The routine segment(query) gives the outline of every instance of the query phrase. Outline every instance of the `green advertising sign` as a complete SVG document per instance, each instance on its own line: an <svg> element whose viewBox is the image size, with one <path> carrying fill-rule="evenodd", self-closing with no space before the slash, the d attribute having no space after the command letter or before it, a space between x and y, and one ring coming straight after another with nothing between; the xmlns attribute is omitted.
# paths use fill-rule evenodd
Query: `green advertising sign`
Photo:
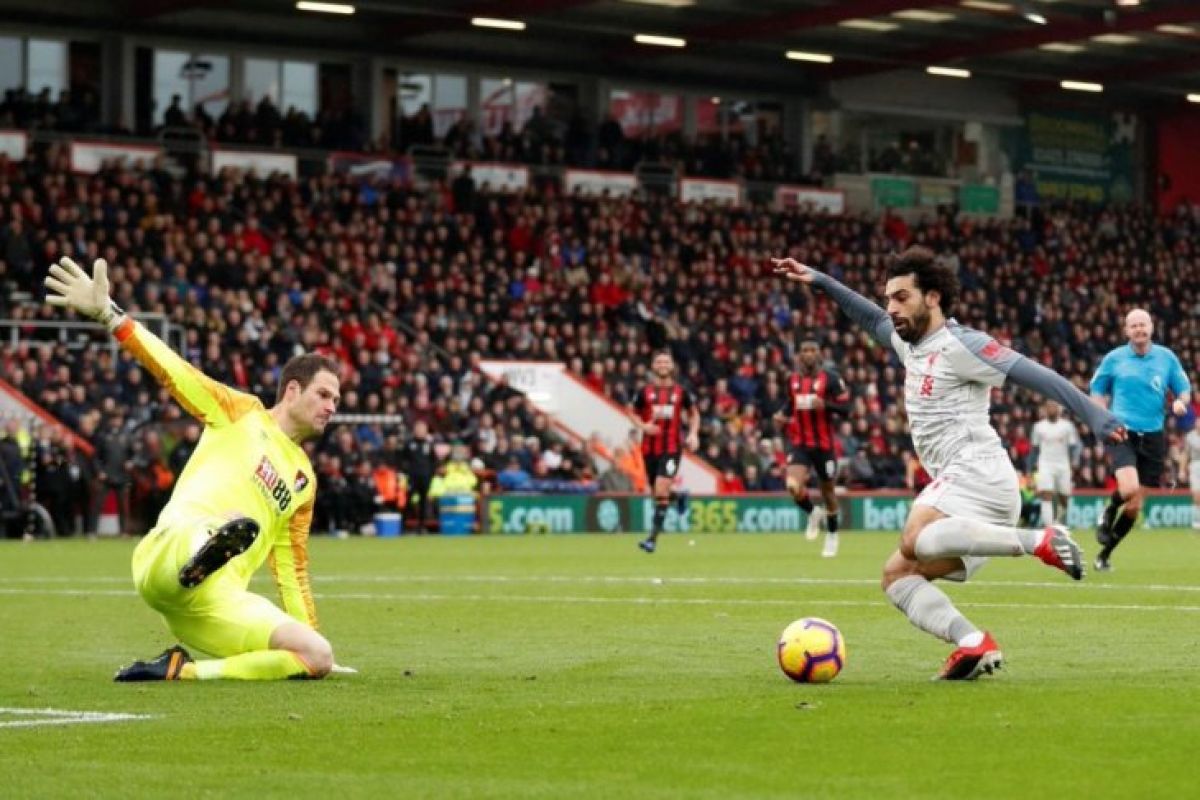
<svg viewBox="0 0 1200 800"><path fill-rule="evenodd" d="M876 177L871 179L871 192L876 207L900 208L905 207L914 207L917 203L917 192L915 182L906 178Z"/></svg>
<svg viewBox="0 0 1200 800"><path fill-rule="evenodd" d="M1038 200L1084 200L1092 202L1127 202L1133 199L1133 150L1138 118L1131 114L1092 114L1061 111L1043 111L1029 113L1018 144L1015 162L1019 168L1032 174Z"/></svg>
<svg viewBox="0 0 1200 800"><path fill-rule="evenodd" d="M491 496L487 501L484 531L491 533L565 533L595 530L586 526L584 513L587 497L576 495L523 495L515 494Z"/></svg>
<svg viewBox="0 0 1200 800"><path fill-rule="evenodd" d="M654 510L653 500L647 496L611 495L591 496L499 495L488 498L484 530L490 533L648 533ZM787 495L745 495L721 497L692 497L686 513L680 516L671 504L664 522L664 531L697 534L722 533L789 533L803 530L808 520ZM841 499L842 528L849 530L895 533L902 529L913 499L897 493L856 494ZM1148 529L1189 527L1192 522L1191 499L1185 495L1148 496L1139 526ZM1071 497L1065 524L1074 529L1093 528L1108 499L1104 494Z"/></svg>
<svg viewBox="0 0 1200 800"><path fill-rule="evenodd" d="M961 186L959 200L960 207L963 212L993 215L999 213L1000 197L999 189L993 186L968 184Z"/></svg>

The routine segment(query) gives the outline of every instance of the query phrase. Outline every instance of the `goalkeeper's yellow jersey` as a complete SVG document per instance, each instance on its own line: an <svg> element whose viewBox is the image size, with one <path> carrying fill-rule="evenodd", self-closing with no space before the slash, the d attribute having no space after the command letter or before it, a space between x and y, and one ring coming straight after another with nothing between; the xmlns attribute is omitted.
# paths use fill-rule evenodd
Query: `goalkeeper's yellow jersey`
<svg viewBox="0 0 1200 800"><path fill-rule="evenodd" d="M287 436L257 398L232 389L204 375L137 322L127 318L114 333L118 341L196 418L204 424L204 431L157 522L155 530L181 528L244 516L257 521L261 532L252 547L226 565L246 584L264 561L269 561L286 613L316 629L317 623L307 567L307 544L316 488L312 465L304 450Z"/></svg>

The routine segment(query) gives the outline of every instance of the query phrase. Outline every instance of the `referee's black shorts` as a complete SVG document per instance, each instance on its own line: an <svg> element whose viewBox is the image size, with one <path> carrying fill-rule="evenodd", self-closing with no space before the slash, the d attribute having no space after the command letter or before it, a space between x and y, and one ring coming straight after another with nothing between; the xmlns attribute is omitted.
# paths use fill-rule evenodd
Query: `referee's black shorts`
<svg viewBox="0 0 1200 800"><path fill-rule="evenodd" d="M1125 467L1136 467L1139 481L1142 486L1154 488L1160 486L1165 469L1166 449L1166 438L1163 431L1140 433L1129 431L1127 440L1112 446L1111 452L1114 469Z"/></svg>

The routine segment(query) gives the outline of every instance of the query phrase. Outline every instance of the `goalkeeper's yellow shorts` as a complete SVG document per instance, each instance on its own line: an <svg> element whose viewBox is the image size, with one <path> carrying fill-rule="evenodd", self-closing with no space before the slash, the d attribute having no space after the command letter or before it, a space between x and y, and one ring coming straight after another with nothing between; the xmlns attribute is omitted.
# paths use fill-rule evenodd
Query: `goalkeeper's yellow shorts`
<svg viewBox="0 0 1200 800"><path fill-rule="evenodd" d="M207 524L200 524L156 528L144 537L135 550L132 561L132 569L135 586L145 602L162 615L170 631L186 646L220 658L269 649L270 636L281 625L297 621L264 597L249 592L240 576L228 568L216 571L195 589L185 589L179 582L179 572L194 553L193 540L199 536L206 536Z"/></svg>

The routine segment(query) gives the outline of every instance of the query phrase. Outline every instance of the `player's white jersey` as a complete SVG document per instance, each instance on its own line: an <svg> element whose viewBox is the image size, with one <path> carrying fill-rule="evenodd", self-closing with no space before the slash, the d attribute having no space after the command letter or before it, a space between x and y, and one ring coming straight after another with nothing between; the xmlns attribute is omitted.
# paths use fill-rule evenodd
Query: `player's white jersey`
<svg viewBox="0 0 1200 800"><path fill-rule="evenodd" d="M1040 420L1033 427L1031 437L1031 446L1038 448L1037 468L1039 472L1052 467L1069 467L1071 461L1070 452L1071 446L1080 446L1080 439L1075 425L1068 420L1060 416L1058 420L1052 422L1047 419Z"/></svg>
<svg viewBox="0 0 1200 800"><path fill-rule="evenodd" d="M1185 447L1189 461L1189 485L1195 494L1200 492L1200 425L1196 425L1185 437Z"/></svg>
<svg viewBox="0 0 1200 800"><path fill-rule="evenodd" d="M951 462L995 457L1005 452L998 435L990 423L990 389L1003 385L1007 375L992 364L1011 353L988 336L949 320L945 326L912 346L893 332L891 343L906 367L905 402L915 449L922 464L935 479Z"/></svg>
<svg viewBox="0 0 1200 800"><path fill-rule="evenodd" d="M1189 432L1185 438L1185 445L1190 464L1200 464L1200 423Z"/></svg>

